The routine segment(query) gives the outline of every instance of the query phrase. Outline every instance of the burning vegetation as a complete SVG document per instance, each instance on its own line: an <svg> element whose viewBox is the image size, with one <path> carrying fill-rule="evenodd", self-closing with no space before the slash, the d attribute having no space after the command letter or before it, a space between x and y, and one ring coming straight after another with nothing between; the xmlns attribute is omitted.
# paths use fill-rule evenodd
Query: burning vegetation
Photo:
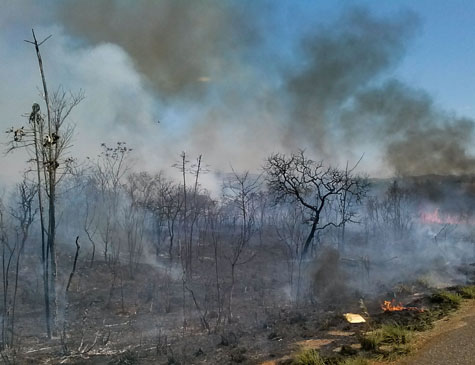
<svg viewBox="0 0 475 365"><path fill-rule="evenodd" d="M386 312L386 311L390 312L395 311L404 311L408 310L413 311L423 311L423 309L420 309L416 307L409 307L403 306L400 302L399 304L395 304L396 302L394 298L393 300L389 301L385 300L381 305L381 309Z"/></svg>

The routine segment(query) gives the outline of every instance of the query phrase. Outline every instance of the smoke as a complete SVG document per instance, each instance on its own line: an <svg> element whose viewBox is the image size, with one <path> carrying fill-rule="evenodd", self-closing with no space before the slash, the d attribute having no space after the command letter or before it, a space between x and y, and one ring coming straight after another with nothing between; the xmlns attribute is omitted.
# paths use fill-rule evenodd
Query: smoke
<svg viewBox="0 0 475 365"><path fill-rule="evenodd" d="M453 123L440 126L431 127L425 130L415 128L407 133L404 139L391 142L387 148L387 157L388 161L400 174L409 175L442 174L451 174L455 175L468 174L473 174L475 171L475 158L468 154L467 150L471 143L473 135L473 121L468 119L456 119Z"/></svg>
<svg viewBox="0 0 475 365"><path fill-rule="evenodd" d="M243 49L255 44L258 37L257 26L250 2L226 2L217 0L197 1L176 0L156 1L141 0L132 2L107 0L103 1L86 0L80 2L67 0L60 12L62 20L69 30L93 43L112 42L120 46L133 58L138 69L147 76L153 85L162 95L198 97L206 92L210 83L239 73Z"/></svg>
<svg viewBox="0 0 475 365"><path fill-rule="evenodd" d="M346 273L341 269L340 256L338 251L332 248L324 247L314 262L315 272L311 274L312 288L319 301L325 305L332 304L338 306L347 299L349 290L347 286L348 279Z"/></svg>
<svg viewBox="0 0 475 365"><path fill-rule="evenodd" d="M345 111L342 120L347 133L346 138L350 139L354 138L359 141L370 136L381 144L385 159L392 167L394 171L402 175L449 174L469 174L475 172L475 158L470 155L470 146L474 130L474 123L472 119L460 117L438 108L430 96L422 91L413 89L395 80L391 80L378 87L362 91L355 96L353 106Z"/></svg>
<svg viewBox="0 0 475 365"><path fill-rule="evenodd" d="M293 101L293 110L292 121L301 133L312 139L316 149L334 153L335 149L331 147L334 143L340 108L350 101L355 94L377 80L380 76L398 63L404 54L406 44L413 34L417 23L417 18L412 14L406 13L390 19L379 19L372 16L367 10L357 8L346 12L336 22L325 27L317 29L303 40L302 61L303 67L296 72L290 71L288 77L286 86Z"/></svg>
<svg viewBox="0 0 475 365"><path fill-rule="evenodd" d="M286 87L293 102L291 133L297 133L312 141L314 148L326 157L341 154L342 146L350 146L361 153L370 145L378 146L382 164L388 164L393 172L402 175L447 174L463 174L475 172L475 158L470 155L470 145L473 135L474 121L468 118L459 117L437 107L430 96L399 81L384 78L402 59L408 44L417 29L418 21L414 14L404 13L390 19L376 18L366 10L357 8L347 12L335 23L305 38L303 44L303 67L288 79Z"/></svg>
<svg viewBox="0 0 475 365"><path fill-rule="evenodd" d="M330 164L344 165L348 160L355 161L366 154L360 167L373 175L461 174L474 172L474 157L471 154L470 140L473 134L473 121L440 108L429 94L391 78L421 26L417 16L409 11L379 17L364 8L347 8L334 19L323 20L315 15L315 21L303 26L292 20L285 24L280 20L285 6L267 2L203 0L190 2L184 0L148 1L67 1L61 3L48 2L46 7L28 6L29 2L22 0L21 8L26 8L27 22L34 18L38 23L55 25L44 27L46 34L55 33L44 52L45 63L53 84L66 80L72 89L84 88L87 98L78 109L76 121L82 142L91 130L94 138L88 138L87 150L77 155L91 154L92 145L107 142L113 144L119 137L136 150L137 157L144 160L140 166L158 168L172 165L178 154L185 149L191 158L203 153L204 160L213 170L228 170L230 165L237 169L259 170L263 159L273 152L290 152L303 148ZM22 23L21 12L13 6L6 8L12 17L2 20L5 30L23 27L28 33L30 26ZM8 41L4 55L11 75L25 75L26 62L31 70L35 70L34 58L17 64L25 66L19 71L8 62L8 54L17 54ZM37 79L31 73L27 83L20 76L17 89ZM81 131L81 122L88 125L87 131ZM77 148L85 150L84 143L77 143ZM7 88L0 91L6 101Z"/></svg>
<svg viewBox="0 0 475 365"><path fill-rule="evenodd" d="M263 158L272 152L280 149L284 137L280 128L284 118L278 115L285 115L278 100L283 98L275 87L275 71L263 73L262 58L271 57L262 50L267 17L272 17L273 10L264 2L207 0L194 2L169 0L157 2L145 1L130 2L122 1L68 1L60 8L58 15L67 30L87 43L99 48L105 42L116 44L130 56L137 71L141 73L158 101L158 134L163 136L159 142L142 140L140 148L145 159L154 154L168 157L170 166L181 151L186 151L191 158L203 154L205 162L215 170L229 170L230 164L239 169L259 170ZM136 118L131 117L123 126L129 128L131 137L136 133ZM259 15L265 11L268 16L263 18ZM136 105L130 105L132 114Z"/></svg>

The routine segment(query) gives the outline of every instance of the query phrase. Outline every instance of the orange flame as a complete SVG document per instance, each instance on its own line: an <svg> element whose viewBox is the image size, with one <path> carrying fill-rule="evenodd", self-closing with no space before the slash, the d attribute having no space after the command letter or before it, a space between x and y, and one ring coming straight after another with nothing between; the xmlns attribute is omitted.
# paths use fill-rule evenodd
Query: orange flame
<svg viewBox="0 0 475 365"><path fill-rule="evenodd" d="M391 301L387 301L385 300L382 305L381 303L381 309L382 307L383 311L401 311L406 309L400 302L399 305L395 305L395 301L394 299Z"/></svg>
<svg viewBox="0 0 475 365"><path fill-rule="evenodd" d="M406 307L404 306L400 303L396 305L395 303L395 299L391 300L393 301L386 301L385 299L381 305L381 309L386 312L389 311L398 311L411 310L420 311L422 312L423 310L416 307Z"/></svg>

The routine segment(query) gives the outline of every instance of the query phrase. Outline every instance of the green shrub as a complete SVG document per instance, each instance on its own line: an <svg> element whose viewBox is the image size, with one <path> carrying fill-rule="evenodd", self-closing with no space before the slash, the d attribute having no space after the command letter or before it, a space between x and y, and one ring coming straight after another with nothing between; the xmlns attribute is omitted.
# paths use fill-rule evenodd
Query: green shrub
<svg viewBox="0 0 475 365"><path fill-rule="evenodd" d="M412 332L398 325L393 325L387 324L382 326L380 330L382 332L382 336L383 340L382 343L391 345L394 344L400 345L409 343L412 337Z"/></svg>
<svg viewBox="0 0 475 365"><path fill-rule="evenodd" d="M374 352L378 351L380 346L381 346L383 338L380 330L376 330L367 333L360 337L360 341L361 347L364 351Z"/></svg>
<svg viewBox="0 0 475 365"><path fill-rule="evenodd" d="M406 323L404 323L404 328L411 331L417 331L422 332L433 328L434 326L433 322L439 318L440 313L436 311L435 312L430 310L425 310L418 313Z"/></svg>
<svg viewBox="0 0 475 365"><path fill-rule="evenodd" d="M410 353L412 349L411 344L405 344L401 345L397 345L385 348L382 348L381 350L376 356L377 359L387 361L394 361Z"/></svg>
<svg viewBox="0 0 475 365"><path fill-rule="evenodd" d="M459 294L446 291L438 291L432 295L431 300L434 303L439 304L442 310L446 312L458 309L461 304L462 298Z"/></svg>
<svg viewBox="0 0 475 365"><path fill-rule="evenodd" d="M360 343L363 350L368 352L388 354L391 353L399 353L404 349L403 353L407 353L406 347L409 343L412 337L413 333L400 325L386 324L380 328L367 333L360 338ZM384 351L382 351L382 347L385 347Z"/></svg>
<svg viewBox="0 0 475 365"><path fill-rule="evenodd" d="M307 350L302 350L296 357L294 360L294 365L325 365L325 361L324 360L316 349L305 349Z"/></svg>
<svg viewBox="0 0 475 365"><path fill-rule="evenodd" d="M342 365L368 365L369 363L367 359L360 357L355 357L353 358L349 358L345 359L342 363Z"/></svg>
<svg viewBox="0 0 475 365"><path fill-rule="evenodd" d="M462 298L467 299L475 299L475 285L471 285L473 286L469 286L463 287L458 289L458 293Z"/></svg>

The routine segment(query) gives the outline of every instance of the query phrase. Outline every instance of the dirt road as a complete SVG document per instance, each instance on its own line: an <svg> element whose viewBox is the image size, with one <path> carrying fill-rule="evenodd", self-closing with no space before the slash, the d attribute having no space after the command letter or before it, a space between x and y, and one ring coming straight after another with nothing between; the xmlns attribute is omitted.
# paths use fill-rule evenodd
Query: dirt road
<svg viewBox="0 0 475 365"><path fill-rule="evenodd" d="M423 344L413 353L415 354L396 363L399 365L422 365L426 364L435 365L475 365L475 301L466 302L460 311L452 317L438 324L432 333L429 338L422 339Z"/></svg>

